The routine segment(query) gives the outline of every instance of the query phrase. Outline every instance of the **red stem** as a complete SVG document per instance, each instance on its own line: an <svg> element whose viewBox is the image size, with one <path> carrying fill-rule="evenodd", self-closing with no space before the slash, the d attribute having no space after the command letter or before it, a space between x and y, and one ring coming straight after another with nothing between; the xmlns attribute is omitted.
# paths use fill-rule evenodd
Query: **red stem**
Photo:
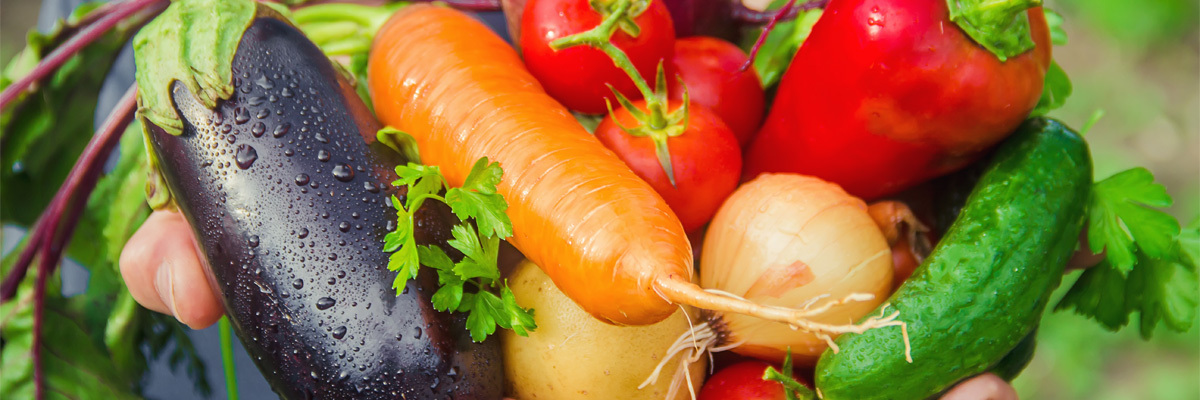
<svg viewBox="0 0 1200 400"><path fill-rule="evenodd" d="M22 93L58 69L63 64L82 49L102 36L126 18L150 6L166 0L128 0L115 7L107 14L95 20L54 50L27 74L0 92L0 109L6 108Z"/></svg>
<svg viewBox="0 0 1200 400"><path fill-rule="evenodd" d="M769 13L773 15L754 44L748 56L746 63L742 65L739 72L749 69L752 65L757 54L767 38L778 22L788 18L794 18L799 12L824 7L828 2L828 0L811 0L797 6L795 0L790 0L775 12L757 12L760 13ZM740 8L748 12L756 12L745 8L738 3Z"/></svg>
<svg viewBox="0 0 1200 400"><path fill-rule="evenodd" d="M105 162L115 147L130 122L136 109L136 84L128 90L88 144L54 197L30 232L30 241L22 252L0 289L0 301L8 301L15 296L17 288L26 275L33 258L41 252L43 258L40 263L48 262L55 266L72 233L77 220L93 190ZM45 252L47 248L54 250L51 257L47 258ZM64 223L63 214L68 214Z"/></svg>
<svg viewBox="0 0 1200 400"><path fill-rule="evenodd" d="M47 280L58 264L91 194L95 187L105 162L116 146L132 119L136 108L136 84L129 88L87 146L48 208L39 219L30 244L25 251L40 250L40 259L34 293L34 316L32 346L33 351L35 399L44 399L45 379L42 363L42 334ZM9 278L19 282L27 270L28 264L15 266ZM40 246L31 246L36 242L40 242Z"/></svg>
<svg viewBox="0 0 1200 400"><path fill-rule="evenodd" d="M41 353L43 324L44 322L45 294L47 282L50 271L48 260L51 252L50 246L42 247L42 261L40 262L34 290L34 316L31 348L33 361L35 400L40 400L44 399L45 376L44 376Z"/></svg>

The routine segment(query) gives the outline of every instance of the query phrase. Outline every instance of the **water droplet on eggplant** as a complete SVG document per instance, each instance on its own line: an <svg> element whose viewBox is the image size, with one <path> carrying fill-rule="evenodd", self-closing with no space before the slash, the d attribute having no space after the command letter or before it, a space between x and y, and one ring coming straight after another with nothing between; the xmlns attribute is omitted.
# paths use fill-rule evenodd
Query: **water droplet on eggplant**
<svg viewBox="0 0 1200 400"><path fill-rule="evenodd" d="M349 182L353 180L355 175L353 168L346 164L337 164L332 170L334 177L338 180L344 182Z"/></svg>
<svg viewBox="0 0 1200 400"><path fill-rule="evenodd" d="M242 169L249 169L258 158L257 151L252 147L248 145L240 145L235 155L235 161L238 167Z"/></svg>

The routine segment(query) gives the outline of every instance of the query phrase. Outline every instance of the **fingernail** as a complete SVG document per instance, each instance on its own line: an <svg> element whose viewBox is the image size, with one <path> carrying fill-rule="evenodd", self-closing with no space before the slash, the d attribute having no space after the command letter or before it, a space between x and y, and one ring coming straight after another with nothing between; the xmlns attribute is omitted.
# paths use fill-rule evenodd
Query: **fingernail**
<svg viewBox="0 0 1200 400"><path fill-rule="evenodd" d="M169 310L172 316L174 316L178 319L174 297L172 273L173 267L169 261L164 260L163 264L158 268L155 279L155 287L160 297Z"/></svg>

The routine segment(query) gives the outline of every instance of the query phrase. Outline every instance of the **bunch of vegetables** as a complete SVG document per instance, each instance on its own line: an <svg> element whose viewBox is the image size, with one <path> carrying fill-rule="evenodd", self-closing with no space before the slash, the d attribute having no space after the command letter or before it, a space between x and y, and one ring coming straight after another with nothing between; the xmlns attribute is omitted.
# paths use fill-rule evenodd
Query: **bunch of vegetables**
<svg viewBox="0 0 1200 400"><path fill-rule="evenodd" d="M1045 116L1069 96L1069 80L1052 61L1050 44L1064 41L1057 17L1035 0L838 0L783 4L771 12L718 1L566 0L367 6L334 3L309 6L235 0L127 0L87 9L57 37L40 39L5 72L2 106L6 194L33 178L63 182L54 197L23 202L42 212L20 249L4 261L4 326L4 391L41 398L61 384L61 369L43 362L55 344L46 342L48 308L72 304L47 285L68 244L100 237L109 266L149 208L180 211L187 219L232 328L281 398L773 398L886 399L934 397L983 372L1014 378L1032 355L1037 324L1082 235L1084 255L1104 254L1059 303L1117 330L1137 310L1145 337L1161 322L1178 331L1192 326L1197 301L1195 260L1184 248L1199 235L1153 207L1169 206L1171 198L1144 168L1093 182L1090 153L1080 134ZM138 80L85 148L44 138L59 100L81 89L64 87L85 59L107 33L119 42L133 33ZM128 346L142 310L122 294L100 322L80 329L91 354L115 354ZM113 357L118 376L103 375L100 386L120 395L135 393L136 362ZM505 9L513 45L456 7ZM82 154L73 169L43 173L47 153ZM705 378L709 356L725 350L744 360ZM102 164L121 139L118 168L101 175ZM108 211L101 233L77 220ZM753 27L742 48L736 45L736 19ZM13 379L10 359L32 363ZM145 201L128 193L145 183ZM5 221L24 215L5 207Z"/></svg>

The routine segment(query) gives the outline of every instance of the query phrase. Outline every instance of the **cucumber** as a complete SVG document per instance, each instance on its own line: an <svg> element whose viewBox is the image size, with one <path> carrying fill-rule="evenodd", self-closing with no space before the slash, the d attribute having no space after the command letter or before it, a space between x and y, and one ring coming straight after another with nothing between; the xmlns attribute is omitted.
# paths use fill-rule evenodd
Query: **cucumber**
<svg viewBox="0 0 1200 400"><path fill-rule="evenodd" d="M1029 364L1032 360L1036 349L1036 337L1037 329L1031 332L1012 350L1006 355L994 366L989 371L1003 379L1010 382L1016 378Z"/></svg>
<svg viewBox="0 0 1200 400"><path fill-rule="evenodd" d="M913 363L906 362L901 329L892 327L838 337L839 352L825 351L815 369L815 383L824 399L924 399L942 392L963 379L982 373L995 365L1035 328L1054 288L1060 283L1065 263L1073 251L1082 226L1091 185L1092 167L1087 144L1076 134L1057 121L1039 118L1027 121L996 152L967 201L963 210L929 257L880 309L899 311L899 319L908 323Z"/></svg>

